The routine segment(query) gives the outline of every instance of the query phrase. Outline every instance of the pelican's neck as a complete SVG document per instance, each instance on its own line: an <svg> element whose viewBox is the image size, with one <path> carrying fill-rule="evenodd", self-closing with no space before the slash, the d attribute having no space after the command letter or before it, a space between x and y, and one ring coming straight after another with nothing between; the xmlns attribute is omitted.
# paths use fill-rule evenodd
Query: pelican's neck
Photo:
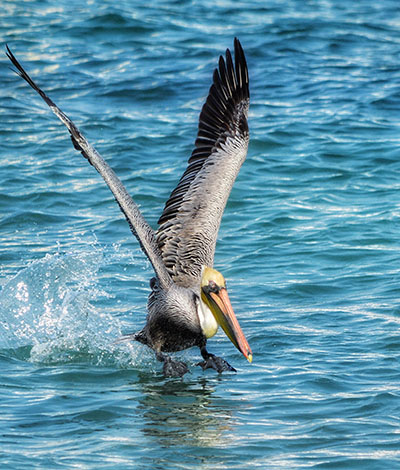
<svg viewBox="0 0 400 470"><path fill-rule="evenodd" d="M218 329L218 324L213 314L207 305L203 302L201 298L198 303L197 310L201 328L206 338L210 338L215 335Z"/></svg>

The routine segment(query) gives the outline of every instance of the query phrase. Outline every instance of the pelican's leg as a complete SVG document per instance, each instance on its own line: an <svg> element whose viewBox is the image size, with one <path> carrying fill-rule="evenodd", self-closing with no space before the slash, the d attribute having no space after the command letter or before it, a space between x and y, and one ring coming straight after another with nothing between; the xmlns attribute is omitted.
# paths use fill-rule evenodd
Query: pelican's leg
<svg viewBox="0 0 400 470"><path fill-rule="evenodd" d="M208 352L204 344L200 349L201 354L204 359L205 360L197 364L197 365L201 366L203 370L210 368L215 369L219 373L226 371L231 371L236 372L236 370L226 361L222 358Z"/></svg>
<svg viewBox="0 0 400 470"><path fill-rule="evenodd" d="M165 377L181 377L189 371L188 367L185 363L181 361L177 361L173 360L170 356L165 355L159 352L156 352L156 359L163 363L163 372Z"/></svg>

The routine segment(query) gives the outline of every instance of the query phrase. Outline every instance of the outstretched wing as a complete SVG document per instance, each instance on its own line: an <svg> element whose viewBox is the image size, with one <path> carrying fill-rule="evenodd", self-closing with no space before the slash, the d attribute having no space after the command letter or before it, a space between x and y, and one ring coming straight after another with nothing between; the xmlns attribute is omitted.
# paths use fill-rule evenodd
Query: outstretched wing
<svg viewBox="0 0 400 470"><path fill-rule="evenodd" d="M159 221L160 225L156 235L164 263L173 279L176 283L186 287L194 286L199 282L203 264L212 267L218 231L225 206L234 182L247 153L249 134L247 119L249 104L249 85L247 65L244 53L239 40L235 38L234 42L235 58L234 64L228 48L226 52L226 60L221 56L219 60L219 67L214 72L212 85L200 115L198 134L194 150L188 162L188 166L178 184L169 197Z"/></svg>
<svg viewBox="0 0 400 470"><path fill-rule="evenodd" d="M145 220L138 207L131 198L126 189L114 172L95 149L91 146L77 127L61 110L36 84L30 77L23 68L12 53L7 45L7 55L17 70L17 74L21 76L42 98L54 113L69 130L74 147L81 152L84 157L90 162L100 174L112 192L121 210L125 216L133 233L138 240L142 249L149 259L161 283L165 286L170 285L171 279L164 266L156 240L154 232Z"/></svg>

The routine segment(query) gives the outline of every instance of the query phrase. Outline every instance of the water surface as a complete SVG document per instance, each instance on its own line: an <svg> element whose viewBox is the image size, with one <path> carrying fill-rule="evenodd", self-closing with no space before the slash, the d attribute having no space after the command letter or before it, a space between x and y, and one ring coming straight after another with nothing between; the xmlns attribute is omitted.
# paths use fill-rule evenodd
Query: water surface
<svg viewBox="0 0 400 470"><path fill-rule="evenodd" d="M194 143L198 116L219 57L238 35L247 54L251 80L250 151L230 197L220 231L215 266L226 276L234 308L254 352L254 362L249 366L221 332L209 342L210 350L226 358L239 373L219 375L196 367L200 354L194 349L178 355L192 370L184 379L164 379L151 351L140 345L114 344L115 337L143 326L151 270L103 181L71 145L67 132L30 88L9 70L5 54L1 60L0 237L0 465L2 469L215 469L269 468L400 469L399 417L400 413L400 287L400 13L397 1L284 1L222 2L158 1L147 7L139 2L7 2L0 11L0 35L36 80L78 125L120 177L154 228L164 203L183 172Z"/></svg>

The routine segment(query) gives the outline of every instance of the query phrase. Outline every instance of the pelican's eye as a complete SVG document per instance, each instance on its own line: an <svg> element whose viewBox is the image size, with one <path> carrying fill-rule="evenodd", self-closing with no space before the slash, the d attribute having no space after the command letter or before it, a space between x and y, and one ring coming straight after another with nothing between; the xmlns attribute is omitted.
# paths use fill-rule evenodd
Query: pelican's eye
<svg viewBox="0 0 400 470"><path fill-rule="evenodd" d="M216 294L218 293L220 289L219 287L214 281L210 280L208 284L208 288L209 292L215 293Z"/></svg>

